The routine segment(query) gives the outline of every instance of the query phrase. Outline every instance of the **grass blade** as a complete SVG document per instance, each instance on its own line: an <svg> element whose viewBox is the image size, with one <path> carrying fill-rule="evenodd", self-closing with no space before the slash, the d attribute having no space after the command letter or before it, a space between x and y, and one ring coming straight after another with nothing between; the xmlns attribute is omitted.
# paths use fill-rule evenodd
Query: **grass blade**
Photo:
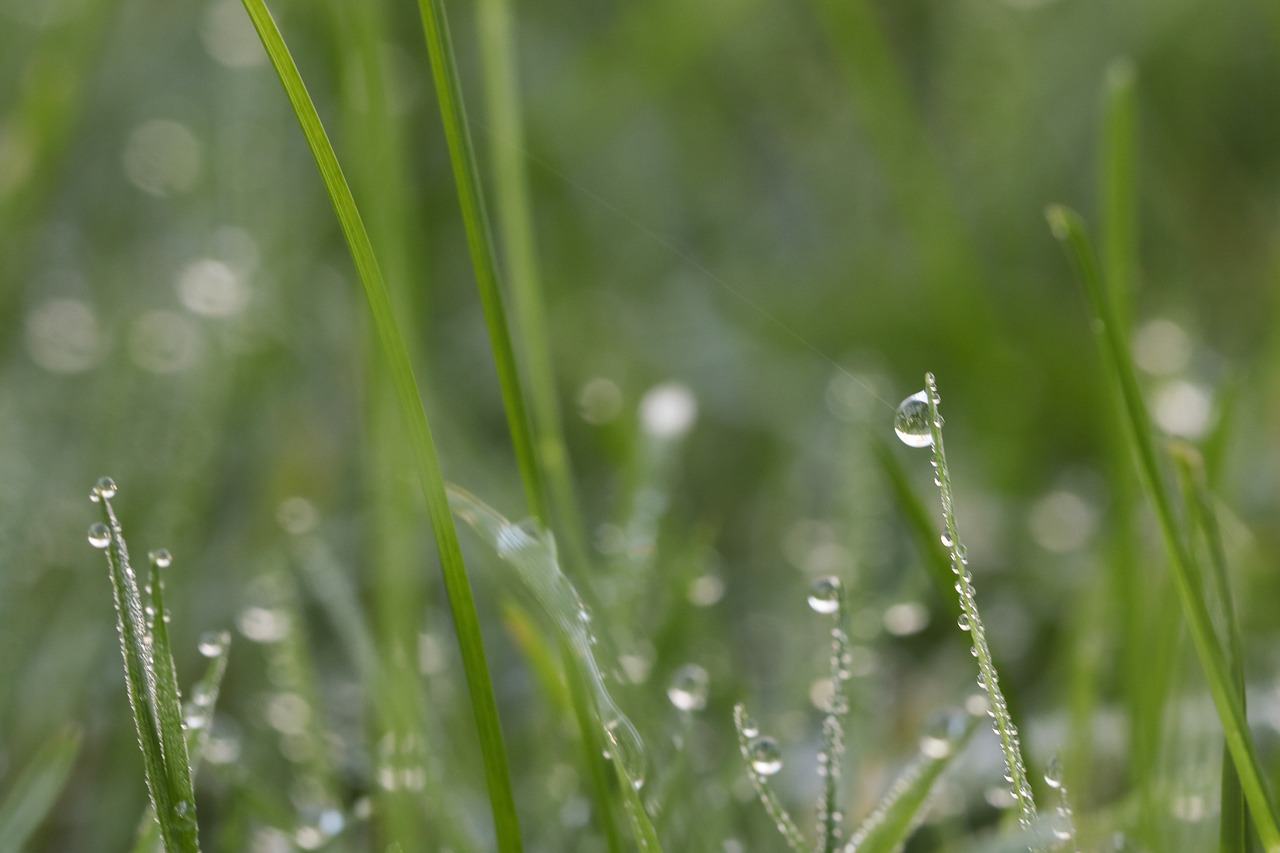
<svg viewBox="0 0 1280 853"><path fill-rule="evenodd" d="M1100 325L1099 331L1106 368L1120 391L1131 444L1139 463L1143 484L1154 507L1166 547L1179 599L1240 779L1259 836L1268 851L1280 850L1280 826L1270 799L1244 711L1243 694L1236 689L1197 579L1193 559L1180 527L1165 483L1156 437L1139 388L1128 342L1121 329L1113 301L1105 290L1089 238L1077 213L1056 205L1047 211L1052 234L1065 244Z"/></svg>
<svg viewBox="0 0 1280 853"><path fill-rule="evenodd" d="M545 494L511 338L496 268L494 245L486 214L445 12L441 0L418 0L437 93L474 270L479 290L518 466L531 513L543 524L549 523L545 502Z"/></svg>
<svg viewBox="0 0 1280 853"><path fill-rule="evenodd" d="M759 728L748 716L744 706L739 704L734 707L734 720L740 752L746 765L749 776L766 811L790 848L795 853L814 853L813 849L804 838L799 829L769 784L768 775L759 770L753 751L759 743Z"/></svg>
<svg viewBox="0 0 1280 853"><path fill-rule="evenodd" d="M979 718L957 711L945 712L930 724L922 736L920 753L895 781L881 801L850 838L842 853L891 853L902 849L911 834L923 819L934 784L956 755L960 753L978 727Z"/></svg>
<svg viewBox="0 0 1280 853"><path fill-rule="evenodd" d="M360 277L408 431L439 554L446 589L463 660L474 718L480 742L499 851L522 850L508 763L472 593L448 505L439 460L403 338L371 244L348 185L295 64L273 19L261 0L244 0L244 5L281 80L320 171Z"/></svg>
<svg viewBox="0 0 1280 853"><path fill-rule="evenodd" d="M110 500L116 493L116 486L109 478L102 478L96 485L90 497L101 505L103 521L94 525L89 534L90 543L105 551L117 610L117 626L125 669L126 688L144 761L145 778L165 849L171 853L195 853L199 850L195 811L189 767L169 767L167 763L185 752L185 740L179 745L164 739L172 730L161 726L157 704L158 676L153 651L155 641L121 527Z"/></svg>
<svg viewBox="0 0 1280 853"><path fill-rule="evenodd" d="M0 804L0 850L20 851L54 805L65 785L79 750L82 736L80 730L71 729L62 732L51 739L39 749L17 778Z"/></svg>

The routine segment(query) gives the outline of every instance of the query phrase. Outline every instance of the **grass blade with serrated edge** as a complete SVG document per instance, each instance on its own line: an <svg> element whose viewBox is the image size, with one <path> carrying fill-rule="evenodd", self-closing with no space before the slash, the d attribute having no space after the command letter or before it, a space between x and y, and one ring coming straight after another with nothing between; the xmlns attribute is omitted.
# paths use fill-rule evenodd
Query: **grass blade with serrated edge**
<svg viewBox="0 0 1280 853"><path fill-rule="evenodd" d="M1226 638L1226 653L1234 684L1247 715L1247 702L1240 633L1229 583L1225 552L1220 529L1207 486L1204 462L1193 447L1178 445L1172 454L1178 474L1178 480L1187 510L1187 515L1199 532L1206 551L1210 577L1221 614ZM1219 850L1223 853L1244 853L1247 849L1248 810L1239 778L1228 748L1224 743L1221 777Z"/></svg>
<svg viewBox="0 0 1280 853"><path fill-rule="evenodd" d="M466 232L517 462L530 511L544 526L550 523L545 506L545 493L511 338L497 273L493 241L486 214L445 12L439 0L419 0L419 7Z"/></svg>
<svg viewBox="0 0 1280 853"><path fill-rule="evenodd" d="M170 790L174 792L174 808L184 815L188 809L194 812L195 800L186 732L184 728L182 702L168 634L168 620L165 609L162 569L172 561L167 550L148 554L148 580L145 591L150 594L150 607L144 610L152 636L152 658L155 669L155 708Z"/></svg>
<svg viewBox="0 0 1280 853"><path fill-rule="evenodd" d="M107 542L105 549L117 613L117 625L125 671L126 688L143 757L145 779L167 853L192 853L199 850L193 804L180 815L175 808L182 795L171 789L155 704L155 666L152 658L149 631L136 576L129 560L127 545L109 497L115 494L115 485L104 479L94 488L93 499L100 503Z"/></svg>
<svg viewBox="0 0 1280 853"><path fill-rule="evenodd" d="M576 494L562 423L536 251L527 174L510 0L477 0L479 44L486 95L486 113L491 132L496 223L504 248L516 322L515 343L528 381L530 412L538 458L555 524L574 564L586 565L585 531Z"/></svg>
<svg viewBox="0 0 1280 853"><path fill-rule="evenodd" d="M53 737L38 750L14 781L0 803L0 850L13 851L21 850L29 837L35 831L57 801L68 779L80 747L82 736L78 729L64 731Z"/></svg>
<svg viewBox="0 0 1280 853"><path fill-rule="evenodd" d="M751 780L757 792L758 797L768 815L774 822L776 827L794 853L814 853L813 849L805 840L799 829L769 784L767 776L756 770L751 755L751 736L747 734L748 729L756 730L754 724L750 723L744 705L739 704L734 707L734 721L740 752Z"/></svg>
<svg viewBox="0 0 1280 853"><path fill-rule="evenodd" d="M1256 829L1267 851L1280 851L1280 830L1244 712L1242 696L1235 689L1223 651L1214 632L1212 621L1200 590L1195 585L1192 557L1180 531L1171 498L1166 489L1154 433L1138 385L1135 367L1111 300L1105 292L1091 244L1077 214L1059 205L1049 208L1047 215L1053 235L1065 244L1097 318L1106 367L1120 391L1130 440L1142 474L1143 484L1154 507L1165 544L1179 599L1240 779Z"/></svg>
<svg viewBox="0 0 1280 853"><path fill-rule="evenodd" d="M297 69L274 22L262 0L242 0L282 82L322 176L360 276L408 430L440 557L444 580L460 648L481 749L499 851L518 851L522 848L507 759L474 602L449 508L437 453L413 373L411 362L371 245L347 183Z"/></svg>
<svg viewBox="0 0 1280 853"><path fill-rule="evenodd" d="M931 739L929 748L924 747L910 765L901 773L873 811L859 826L841 853L889 853L900 850L925 816L925 810L934 785L941 774L964 748L977 728L980 718L954 711L955 717L945 717L946 725L954 725L958 731L949 732L945 740L938 738Z"/></svg>

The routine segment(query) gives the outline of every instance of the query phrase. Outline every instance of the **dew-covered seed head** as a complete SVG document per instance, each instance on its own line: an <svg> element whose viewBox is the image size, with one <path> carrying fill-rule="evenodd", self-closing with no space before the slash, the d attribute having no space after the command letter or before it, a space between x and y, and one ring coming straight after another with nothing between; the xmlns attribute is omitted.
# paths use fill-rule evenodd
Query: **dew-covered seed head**
<svg viewBox="0 0 1280 853"><path fill-rule="evenodd" d="M93 523L89 528L87 537L90 545L98 549L106 549L110 543L110 530L107 525L101 522Z"/></svg>
<svg viewBox="0 0 1280 853"><path fill-rule="evenodd" d="M842 587L840 579L834 576L825 576L815 580L810 587L808 597L808 605L817 613L827 615L836 613L841 607Z"/></svg>
<svg viewBox="0 0 1280 853"><path fill-rule="evenodd" d="M932 445L933 441L929 415L929 406L926 391L920 391L906 398L896 410L894 422L895 433L904 444L913 447L927 447Z"/></svg>

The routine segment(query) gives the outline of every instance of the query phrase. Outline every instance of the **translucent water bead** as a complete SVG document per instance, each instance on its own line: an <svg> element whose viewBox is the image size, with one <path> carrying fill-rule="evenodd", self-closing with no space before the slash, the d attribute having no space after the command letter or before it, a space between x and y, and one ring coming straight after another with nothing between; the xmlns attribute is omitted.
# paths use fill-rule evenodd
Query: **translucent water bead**
<svg viewBox="0 0 1280 853"><path fill-rule="evenodd" d="M213 658L222 654L230 643L230 632L225 631L209 631L201 635L198 642L198 650L201 655L207 658Z"/></svg>
<svg viewBox="0 0 1280 853"><path fill-rule="evenodd" d="M668 699L678 710L687 712L703 710L706 705L709 682L709 677L705 669L696 664L687 664L676 671L667 690Z"/></svg>
<svg viewBox="0 0 1280 853"><path fill-rule="evenodd" d="M95 548L102 549L107 548L110 542L110 530L104 523L98 522L90 526L87 537L89 544Z"/></svg>
<svg viewBox="0 0 1280 853"><path fill-rule="evenodd" d="M748 747L748 753L752 768L762 776L770 776L779 772L783 766L783 762L780 748L777 742L772 737L762 736L752 740Z"/></svg>
<svg viewBox="0 0 1280 853"><path fill-rule="evenodd" d="M950 756L964 735L966 721L964 715L957 711L944 711L931 718L926 724L921 733L920 744L920 751L927 757L940 760Z"/></svg>
<svg viewBox="0 0 1280 853"><path fill-rule="evenodd" d="M91 491L90 498L94 503L99 502L104 498L109 499L115 496L117 492L117 487L114 481L108 477L103 477L98 480Z"/></svg>
<svg viewBox="0 0 1280 853"><path fill-rule="evenodd" d="M151 561L155 564L157 568L164 569L169 567L172 563L172 557L170 553L167 549L161 549L149 552L148 556Z"/></svg>
<svg viewBox="0 0 1280 853"><path fill-rule="evenodd" d="M835 613L840 607L842 591L841 581L835 576L826 576L817 579L811 584L808 596L808 605L817 613L827 615Z"/></svg>
<svg viewBox="0 0 1280 853"><path fill-rule="evenodd" d="M906 398L898 407L895 414L894 427L897 437L905 444L912 447L928 447L933 443L931 426L929 420L929 405L926 391L920 391Z"/></svg>

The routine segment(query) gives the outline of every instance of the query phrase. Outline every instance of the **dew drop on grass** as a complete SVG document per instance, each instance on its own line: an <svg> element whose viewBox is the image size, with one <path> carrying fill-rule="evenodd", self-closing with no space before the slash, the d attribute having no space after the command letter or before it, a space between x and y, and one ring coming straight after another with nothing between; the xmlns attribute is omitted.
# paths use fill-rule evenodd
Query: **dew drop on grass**
<svg viewBox="0 0 1280 853"><path fill-rule="evenodd" d="M1045 782L1048 786L1055 789L1061 789L1064 781L1064 772L1062 763L1060 757L1056 754L1049 759L1044 775Z"/></svg>
<svg viewBox="0 0 1280 853"><path fill-rule="evenodd" d="M783 765L781 750L775 739L763 735L752 740L747 748L752 768L762 776L770 776L779 772Z"/></svg>
<svg viewBox="0 0 1280 853"><path fill-rule="evenodd" d="M230 641L230 635L228 631L209 631L201 635L198 642L198 650L203 657L210 658L216 658L224 652Z"/></svg>
<svg viewBox="0 0 1280 853"><path fill-rule="evenodd" d="M696 664L687 664L676 671L667 690L668 698L677 709L684 712L699 711L706 707L709 679L706 669Z"/></svg>
<svg viewBox="0 0 1280 853"><path fill-rule="evenodd" d="M894 425L895 433L904 444L913 447L927 447L933 444L931 427L929 421L929 409L927 392L922 390L906 398L899 406L895 414Z"/></svg>
<svg viewBox="0 0 1280 853"><path fill-rule="evenodd" d="M149 559L155 564L157 568L164 569L168 568L172 563L172 557L170 553L167 549L159 549L148 554Z"/></svg>
<svg viewBox="0 0 1280 853"><path fill-rule="evenodd" d="M961 613L957 621L958 627L963 631L968 631L972 628L969 617L966 613Z"/></svg>
<svg viewBox="0 0 1280 853"><path fill-rule="evenodd" d="M963 714L955 711L944 711L931 718L926 724L921 734L920 750L927 757L940 760L951 756L964 732L965 722Z"/></svg>
<svg viewBox="0 0 1280 853"><path fill-rule="evenodd" d="M90 526L88 533L88 543L95 548L102 549L106 549L110 542L110 531L106 524L98 522Z"/></svg>
<svg viewBox="0 0 1280 853"><path fill-rule="evenodd" d="M103 477L98 480L92 490L89 498L94 502L99 502L104 498L109 499L115 496L117 492L117 487L114 481L108 477Z"/></svg>
<svg viewBox="0 0 1280 853"><path fill-rule="evenodd" d="M808 597L809 606L817 613L827 615L835 613L839 610L842 589L840 580L834 576L824 576L816 580L811 584Z"/></svg>

